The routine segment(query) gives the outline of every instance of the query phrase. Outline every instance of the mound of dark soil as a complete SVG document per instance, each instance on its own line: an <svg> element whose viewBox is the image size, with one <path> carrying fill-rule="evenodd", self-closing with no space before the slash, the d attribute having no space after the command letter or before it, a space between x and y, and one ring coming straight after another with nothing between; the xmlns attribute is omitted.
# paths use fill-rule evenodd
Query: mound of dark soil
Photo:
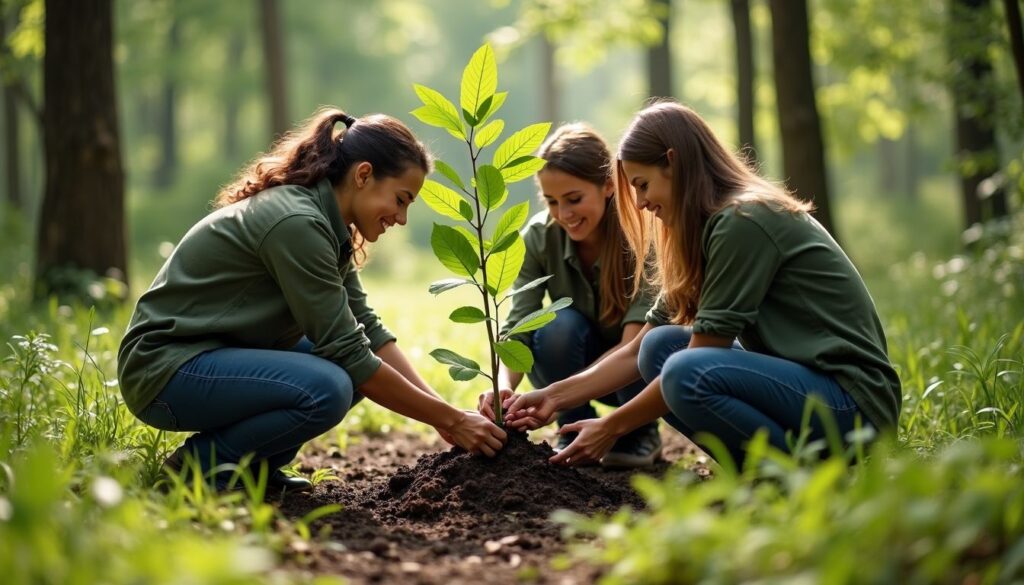
<svg viewBox="0 0 1024 585"><path fill-rule="evenodd" d="M521 433L510 433L506 447L493 458L470 454L458 448L421 457L413 467L401 467L374 496L378 512L399 517L414 519L433 519L457 511L482 514L515 513L534 518L545 518L555 510L566 509L582 513L614 510L624 505L641 506L643 502L628 486L586 475L573 468L549 464L548 459L555 453L547 443L533 444Z"/></svg>

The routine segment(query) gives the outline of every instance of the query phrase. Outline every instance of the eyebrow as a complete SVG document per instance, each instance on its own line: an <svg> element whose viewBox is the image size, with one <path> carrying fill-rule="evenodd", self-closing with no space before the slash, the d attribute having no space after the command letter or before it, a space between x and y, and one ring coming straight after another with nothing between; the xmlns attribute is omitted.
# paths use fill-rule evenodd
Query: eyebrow
<svg viewBox="0 0 1024 585"><path fill-rule="evenodd" d="M572 190L561 195L561 197L566 197L572 195L582 194L582 191L578 190ZM546 198L555 198L560 196L552 195L545 193L542 195Z"/></svg>

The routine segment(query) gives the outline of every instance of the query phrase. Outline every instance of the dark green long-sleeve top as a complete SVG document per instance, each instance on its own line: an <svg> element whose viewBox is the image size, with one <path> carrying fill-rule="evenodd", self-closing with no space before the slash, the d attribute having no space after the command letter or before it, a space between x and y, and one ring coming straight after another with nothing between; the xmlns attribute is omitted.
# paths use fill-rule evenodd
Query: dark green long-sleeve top
<svg viewBox="0 0 1024 585"><path fill-rule="evenodd" d="M314 344L313 353L344 368L357 387L374 373L382 362L373 352L394 338L369 306L352 259L352 239L339 211L331 185L325 179L315 187L279 186L210 213L187 232L154 279L150 289L140 298L117 357L121 392L129 409L136 414L148 405L186 361L203 352L225 347L288 349L306 335Z"/></svg>
<svg viewBox="0 0 1024 585"><path fill-rule="evenodd" d="M851 261L824 228L808 214L774 210L764 204L747 202L737 207L729 206L710 217L701 236L705 262L705 275L693 331L738 339L747 350L780 357L830 374L848 392L868 419L879 429L896 427L901 403L901 382L888 358L885 336L873 302L864 283ZM668 324L671 313L661 297L646 319L654 325Z"/></svg>
<svg viewBox="0 0 1024 585"><path fill-rule="evenodd" d="M501 330L509 330L517 321L541 307L546 291L552 301L565 297L573 298L572 307L597 326L604 345L609 347L620 342L624 325L632 322L643 323L654 302L654 294L648 287L629 304L624 314L617 323L606 324L600 323L600 262L595 263L590 278L586 274L574 243L564 229L554 222L546 210L534 215L521 231L526 250L523 266L513 286L518 288L538 278L549 275L553 276L539 287L520 293L512 298L512 306ZM530 333L514 336L525 342ZM627 283L626 291L632 290L631 284Z"/></svg>

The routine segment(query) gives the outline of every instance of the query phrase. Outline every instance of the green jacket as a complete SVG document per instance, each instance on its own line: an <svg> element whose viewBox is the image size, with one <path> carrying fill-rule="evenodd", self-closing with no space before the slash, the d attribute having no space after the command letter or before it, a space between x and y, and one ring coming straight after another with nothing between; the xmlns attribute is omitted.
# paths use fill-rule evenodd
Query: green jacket
<svg viewBox="0 0 1024 585"><path fill-rule="evenodd" d="M289 349L305 335L314 344L313 353L344 368L358 388L382 363L373 352L394 338L369 306L352 259L352 238L341 216L331 185L325 180L313 188L290 185L276 187L210 213L185 234L154 280L149 290L140 298L117 357L121 392L129 409L137 414L160 393L182 364L203 352L226 347Z"/></svg>
<svg viewBox="0 0 1024 585"><path fill-rule="evenodd" d="M632 322L643 323L653 303L654 294L649 288L631 302L627 310L618 323L607 325L599 323L600 305L600 261L593 266L592 279L587 277L573 241L559 225L553 221L546 210L534 215L521 232L526 249L525 259L520 273L513 286L518 288L540 277L552 275L543 285L512 297L512 306L504 322L502 332L510 329L519 319L541 308L546 290L552 301L565 297L573 299L572 307L599 328L603 344L608 348L620 342L624 325ZM530 333L513 336L527 342Z"/></svg>
<svg viewBox="0 0 1024 585"><path fill-rule="evenodd" d="M849 393L866 417L879 429L896 427L901 404L901 382L887 355L886 339L872 299L856 268L832 237L808 214L777 211L759 203L744 203L737 207L729 206L710 217L701 236L705 260L705 275L693 331L739 339L745 349L790 360L829 374ZM655 325L668 324L670 312L661 297L647 319Z"/></svg>

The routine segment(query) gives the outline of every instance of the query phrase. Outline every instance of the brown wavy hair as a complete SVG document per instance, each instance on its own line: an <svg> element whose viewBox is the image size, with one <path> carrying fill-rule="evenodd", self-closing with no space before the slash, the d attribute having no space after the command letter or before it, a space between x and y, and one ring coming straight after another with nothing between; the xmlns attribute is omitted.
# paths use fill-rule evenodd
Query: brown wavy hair
<svg viewBox="0 0 1024 585"><path fill-rule="evenodd" d="M598 186L602 190L612 177L611 155L607 144L599 134L586 124L574 123L560 126L539 149L538 155L547 162L540 172L549 169L555 169ZM635 262L619 223L616 197L607 199L605 212L597 229L601 230L603 244L599 256L602 269L599 283L600 297L599 321L604 325L618 324L627 310L633 293L628 283L633 277Z"/></svg>
<svg viewBox="0 0 1024 585"><path fill-rule="evenodd" d="M355 119L336 107L322 107L294 130L283 135L271 148L270 152L259 155L243 169L233 181L222 188L214 202L214 208L220 208L256 195L270 188L282 185L296 185L312 188L326 177L334 187L343 180L354 164L365 161L372 165L374 177L380 178L401 176L412 166L418 167L427 175L431 170L431 157L424 146L400 120L379 113ZM364 241L359 231L353 230L354 257L360 266L365 258ZM341 129L335 129L339 122L345 123Z"/></svg>
<svg viewBox="0 0 1024 585"><path fill-rule="evenodd" d="M696 316L705 274L702 238L705 225L711 216L727 206L750 202L765 204L776 210L795 213L812 211L812 204L798 199L782 187L760 177L735 153L725 147L702 118L690 108L674 102L654 103L637 114L623 135L619 147L616 177L622 227L631 248L637 255L653 249L655 260L650 267L652 284L660 287L662 296L673 313L672 322L679 324L691 324ZM622 160L671 170L672 209L665 210L673 216L671 222L656 224L653 213L636 208L633 190L623 169ZM637 265L634 271L638 278L645 267Z"/></svg>

